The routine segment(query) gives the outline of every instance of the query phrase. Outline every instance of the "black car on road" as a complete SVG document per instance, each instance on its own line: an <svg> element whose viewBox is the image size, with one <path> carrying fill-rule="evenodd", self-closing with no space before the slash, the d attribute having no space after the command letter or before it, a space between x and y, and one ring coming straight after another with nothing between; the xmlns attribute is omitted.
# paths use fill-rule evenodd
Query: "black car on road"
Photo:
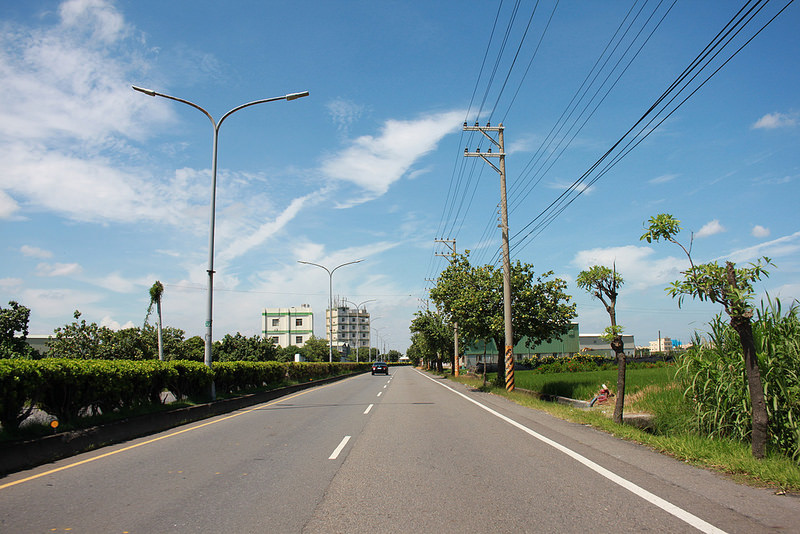
<svg viewBox="0 0 800 534"><path fill-rule="evenodd" d="M389 372L387 363L382 362L375 362L372 366L372 375L375 375L377 373L382 373L387 375L388 377Z"/></svg>

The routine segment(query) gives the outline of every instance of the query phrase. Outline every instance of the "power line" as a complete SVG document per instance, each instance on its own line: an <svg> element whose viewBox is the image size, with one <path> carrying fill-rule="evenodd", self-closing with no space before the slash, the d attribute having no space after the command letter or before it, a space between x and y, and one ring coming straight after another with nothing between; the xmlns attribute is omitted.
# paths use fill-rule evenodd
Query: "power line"
<svg viewBox="0 0 800 534"><path fill-rule="evenodd" d="M624 135L579 178L562 194L515 235L515 238L534 224L537 220L542 219L540 223L527 232L520 241L516 241L513 247L515 251L521 250L557 218L586 188L590 187L648 136L703 86L787 8L795 0L791 0L761 27L695 88L673 108L668 111L668 107L686 89L761 11L769 2L760 0L753 4L744 12L751 2L747 2L671 85ZM588 176L597 169L654 110L678 87L681 88L637 132L607 164L596 176L584 184ZM667 113L654 126L650 126L664 113ZM695 74L689 78L689 74L696 70ZM712 56L711 51L718 49Z"/></svg>

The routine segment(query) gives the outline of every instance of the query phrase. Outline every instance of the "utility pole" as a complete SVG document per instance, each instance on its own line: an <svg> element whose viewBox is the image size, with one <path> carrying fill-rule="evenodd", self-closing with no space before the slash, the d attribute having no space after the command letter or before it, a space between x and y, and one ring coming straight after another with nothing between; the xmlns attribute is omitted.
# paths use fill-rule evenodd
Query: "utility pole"
<svg viewBox="0 0 800 534"><path fill-rule="evenodd" d="M454 377L458 377L460 369L459 343L458 336L458 321L453 321L454 335L454 366L453 373ZM456 254L456 240L435 239L435 243L442 243L450 249L450 258L445 254L436 252L435 255L447 258L451 264L455 260Z"/></svg>
<svg viewBox="0 0 800 534"><path fill-rule="evenodd" d="M465 157L480 157L500 174L501 188L501 222L500 226L502 234L504 284L504 318L505 340L505 386L508 391L515 390L514 377L513 334L512 321L510 275L510 264L509 235L506 190L506 178L504 140L504 127L501 122L497 127L491 127L489 123L482 127L477 121L474 126L468 126L466 121L463 126L463 131L478 131L488 139L495 146L500 150L495 154L490 147L487 152L481 152L478 148L474 153L465 148ZM495 165L488 159L494 157L499 158L499 167ZM488 132L498 132L496 141Z"/></svg>

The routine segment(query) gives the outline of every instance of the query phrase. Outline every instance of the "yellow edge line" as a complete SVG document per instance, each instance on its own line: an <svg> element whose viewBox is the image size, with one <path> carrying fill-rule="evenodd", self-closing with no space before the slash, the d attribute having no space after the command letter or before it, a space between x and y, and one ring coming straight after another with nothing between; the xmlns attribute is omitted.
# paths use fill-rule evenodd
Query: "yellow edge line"
<svg viewBox="0 0 800 534"><path fill-rule="evenodd" d="M332 384L326 384L321 386L304 390L289 396L280 398L270 402L260 404L252 408L246 409L224 417L210 421L175 432L132 445L94 457L53 469L15 481L0 485L0 490L30 481L62 471L127 451L133 449L169 438L201 428L246 414L261 408L292 399L313 390L318 390Z"/></svg>

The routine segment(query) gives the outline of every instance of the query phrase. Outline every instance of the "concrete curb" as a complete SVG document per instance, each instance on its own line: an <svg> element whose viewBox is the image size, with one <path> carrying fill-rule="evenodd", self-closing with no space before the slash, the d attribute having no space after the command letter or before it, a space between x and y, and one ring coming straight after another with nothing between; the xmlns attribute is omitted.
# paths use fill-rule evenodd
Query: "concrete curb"
<svg viewBox="0 0 800 534"><path fill-rule="evenodd" d="M104 446L129 440L163 431L168 429L266 402L308 388L341 380L361 373L344 375L233 398L221 400L199 405L124 419L103 425L75 431L61 433L32 440L0 443L0 476L51 462Z"/></svg>

